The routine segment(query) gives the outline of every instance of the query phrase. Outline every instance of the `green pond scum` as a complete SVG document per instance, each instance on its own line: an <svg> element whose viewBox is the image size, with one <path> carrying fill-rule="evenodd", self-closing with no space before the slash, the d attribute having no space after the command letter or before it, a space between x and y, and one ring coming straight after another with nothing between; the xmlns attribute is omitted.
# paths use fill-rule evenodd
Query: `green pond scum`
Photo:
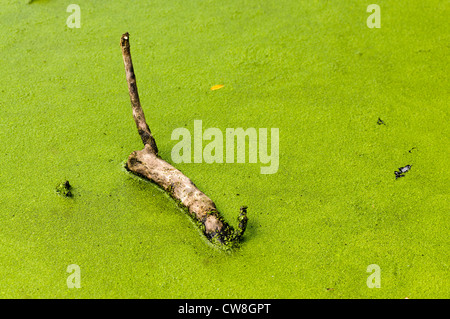
<svg viewBox="0 0 450 319"><path fill-rule="evenodd" d="M2 82L0 95L0 298L449 298L449 89L449 3L441 0L417 1L295 1L291 0L243 1L161 1L140 2L118 1L77 1L73 4L49 0L22 1L0 0L0 71ZM213 200L224 219L237 231L242 220L236 220L240 206L248 205L249 219L239 247L230 253L214 248L164 190L122 168L130 153L143 148L132 116L119 41L123 32L130 32L132 54L142 108L159 148L159 155L184 173ZM279 128L279 166L275 174L260 174L261 163L172 163L171 152L177 141L171 140L171 133L179 127L193 131L194 120L202 120L204 128ZM74 188L72 197L60 196L54 188L68 180Z"/></svg>

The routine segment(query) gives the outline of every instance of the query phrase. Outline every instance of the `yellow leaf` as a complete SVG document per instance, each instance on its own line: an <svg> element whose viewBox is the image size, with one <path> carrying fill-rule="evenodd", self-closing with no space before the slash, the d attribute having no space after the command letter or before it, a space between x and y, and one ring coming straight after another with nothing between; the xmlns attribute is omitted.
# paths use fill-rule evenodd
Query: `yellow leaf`
<svg viewBox="0 0 450 319"><path fill-rule="evenodd" d="M218 85L213 86L209 89L213 90L217 90L222 88L223 87L225 86L220 84Z"/></svg>

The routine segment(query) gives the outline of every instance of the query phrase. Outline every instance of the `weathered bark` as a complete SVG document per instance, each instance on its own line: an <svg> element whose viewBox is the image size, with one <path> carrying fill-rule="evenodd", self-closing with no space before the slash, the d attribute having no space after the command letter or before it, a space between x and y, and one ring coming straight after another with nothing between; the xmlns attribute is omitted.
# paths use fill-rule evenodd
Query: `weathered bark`
<svg viewBox="0 0 450 319"><path fill-rule="evenodd" d="M235 231L231 225L227 224L217 210L213 201L196 187L193 182L180 171L159 157L158 150L155 140L147 123L140 103L133 66L131 58L129 42L129 33L122 34L120 43L122 51L133 115L140 136L144 145L144 149L130 154L127 163L127 169L133 173L152 181L158 185L171 195L187 212L197 223L205 235L211 242L226 247L233 247L239 242L246 228L247 222L247 207L242 205L240 214L238 218L238 227Z"/></svg>
<svg viewBox="0 0 450 319"><path fill-rule="evenodd" d="M132 107L133 115L138 131L144 145L149 145L153 153L158 154L158 150L154 139L152 135L149 127L146 121L144 113L141 106L137 88L136 79L132 62L129 43L129 33L124 33L121 38L120 45L122 49L122 52L126 75L131 103Z"/></svg>

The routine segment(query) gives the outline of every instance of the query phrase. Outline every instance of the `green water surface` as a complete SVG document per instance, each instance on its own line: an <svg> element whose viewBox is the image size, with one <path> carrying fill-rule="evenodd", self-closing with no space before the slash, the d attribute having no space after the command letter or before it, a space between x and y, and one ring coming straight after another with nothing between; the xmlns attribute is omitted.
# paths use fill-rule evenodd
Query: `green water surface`
<svg viewBox="0 0 450 319"><path fill-rule="evenodd" d="M0 0L0 142L0 298L449 298L449 125L449 1L377 1L381 9L381 28L366 27L368 1L296 1L292 0L168 1L76 1L81 10L81 28L69 28L66 23L68 2L52 0L20 1ZM130 34L131 49L141 101L162 157L171 163L172 131L183 126L193 131L194 120L202 120L204 128L279 128L279 168L276 174L260 174L261 163L181 163L176 165L213 199L223 216L235 227L240 205L248 205L249 223L240 249L228 255L208 245L193 224L167 195L155 186L126 172L122 167L130 152L143 148L132 117L119 40L127 30ZM67 266L73 264L80 266L81 288L67 288ZM381 288L367 288L368 265L377 264L381 270ZM56 194L55 186L69 179L74 197L66 198ZM403 178L395 179L394 171L408 164L412 166ZM212 91L211 86L220 84L225 87Z"/></svg>

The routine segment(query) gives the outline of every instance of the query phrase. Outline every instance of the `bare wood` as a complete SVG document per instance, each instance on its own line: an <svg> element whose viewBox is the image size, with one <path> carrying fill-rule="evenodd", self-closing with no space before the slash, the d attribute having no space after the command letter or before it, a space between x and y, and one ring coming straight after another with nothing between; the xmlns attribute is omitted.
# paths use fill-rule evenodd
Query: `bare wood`
<svg viewBox="0 0 450 319"><path fill-rule="evenodd" d="M156 143L146 122L144 114L139 99L134 71L131 58L129 42L129 34L125 32L122 36L120 43L122 50L126 75L133 112L133 116L140 136L144 144L144 149L130 154L127 163L127 169L133 173L152 181L158 185L171 195L187 212L198 224L207 238L212 242L227 247L233 247L239 242L247 226L247 207L242 205L238 219L238 227L236 230L225 221L217 210L215 203L206 195L196 187L194 183L179 170L159 157Z"/></svg>
<svg viewBox="0 0 450 319"><path fill-rule="evenodd" d="M135 121L139 134L145 146L146 144L150 145L151 151L158 155L158 149L155 141L153 137L150 129L146 121L144 113L141 106L137 88L136 79L135 75L131 57L129 41L129 36L128 32L123 34L120 41L125 69L129 92L133 113L133 117Z"/></svg>

